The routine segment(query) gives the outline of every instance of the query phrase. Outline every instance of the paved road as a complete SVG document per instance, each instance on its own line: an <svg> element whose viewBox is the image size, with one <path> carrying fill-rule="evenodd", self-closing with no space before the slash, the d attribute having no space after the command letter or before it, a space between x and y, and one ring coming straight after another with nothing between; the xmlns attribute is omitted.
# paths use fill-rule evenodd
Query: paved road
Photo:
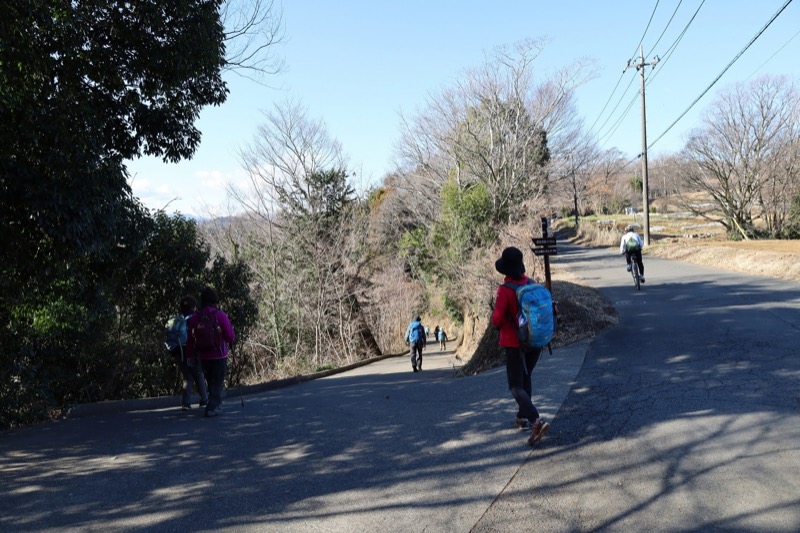
<svg viewBox="0 0 800 533"><path fill-rule="evenodd" d="M480 376L454 379L452 352L426 352L423 373L412 373L407 357L388 359L338 375L247 397L243 409L235 396L227 400L225 416L206 420L198 409L186 414L173 407L152 410L152 402L142 402L140 411L91 415L0 434L0 531L366 531L470 531L531 453L525 434L511 427L516 407L506 390L504 367ZM539 404L544 414L554 417L583 361L589 343L581 343L543 358L536 371L554 378L539 388Z"/></svg>
<svg viewBox="0 0 800 533"><path fill-rule="evenodd" d="M756 531L800 531L800 360L797 355L800 321L800 286L646 258L648 284L635 294L617 257L601 251L562 247L558 261L580 273L617 305L622 322L590 343L575 344L542 359L533 376L537 403L554 424L550 435L533 452L525 445L525 434L509 427L515 410L505 386L504 368L471 378L452 379L453 359L449 353L429 353L422 373L413 374L406 358L389 359L335 376L246 397L244 409L231 397L224 417L212 419L142 402L142 411L108 412L0 434L0 531Z"/></svg>
<svg viewBox="0 0 800 533"><path fill-rule="evenodd" d="M542 448L529 460L477 526L474 531L800 531L800 285L645 257L647 285L637 294L620 264L625 261L602 250L573 249L561 259L616 304L621 324L601 334L592 344L584 365Z"/></svg>

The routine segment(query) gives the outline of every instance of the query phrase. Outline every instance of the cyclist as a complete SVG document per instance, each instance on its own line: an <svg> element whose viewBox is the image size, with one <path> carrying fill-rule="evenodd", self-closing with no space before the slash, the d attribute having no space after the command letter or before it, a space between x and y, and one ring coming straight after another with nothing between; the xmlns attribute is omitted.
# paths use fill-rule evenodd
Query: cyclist
<svg viewBox="0 0 800 533"><path fill-rule="evenodd" d="M625 229L625 233L622 237L620 247L620 253L625 255L627 266L627 271L630 272L632 267L631 264L632 256L635 260L639 269L641 283L645 283L644 268L642 258L642 249L644 245L642 238L635 230L635 226L629 224Z"/></svg>

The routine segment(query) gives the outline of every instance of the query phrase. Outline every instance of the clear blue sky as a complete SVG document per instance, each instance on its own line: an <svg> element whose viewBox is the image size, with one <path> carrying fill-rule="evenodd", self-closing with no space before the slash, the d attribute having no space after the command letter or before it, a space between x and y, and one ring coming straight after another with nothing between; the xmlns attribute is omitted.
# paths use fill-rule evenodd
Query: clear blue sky
<svg viewBox="0 0 800 533"><path fill-rule="evenodd" d="M252 142L265 110L290 99L304 103L312 117L324 120L330 134L341 142L361 185L375 183L394 168L394 146L399 134L399 110L413 114L430 94L435 94L461 76L464 70L481 65L486 51L527 38L549 38L549 43L537 63L543 76L582 58L592 59L599 75L577 91L579 112L606 149L614 147L633 157L641 151L640 79L634 68L622 73L629 59L636 57L641 38L648 62L658 55L662 61L647 76L655 76L646 88L648 141L654 141L679 117L776 13L787 0L560 0L510 0L494 2L471 0L348 0L334 1L287 0L283 6L287 42L274 50L288 64L285 72L269 80L271 89L233 74L226 75L231 93L223 106L203 110L198 125L204 136L194 159L173 165L149 157L128 163L134 192L150 208L162 208L198 216L225 213L225 183L243 183L245 176L237 156L239 150ZM680 149L686 133L699 124L701 114L722 88L766 74L786 74L800 81L800 35L800 1L791 3L694 108L651 148L650 157ZM666 54L702 3L694 20L668 60Z"/></svg>

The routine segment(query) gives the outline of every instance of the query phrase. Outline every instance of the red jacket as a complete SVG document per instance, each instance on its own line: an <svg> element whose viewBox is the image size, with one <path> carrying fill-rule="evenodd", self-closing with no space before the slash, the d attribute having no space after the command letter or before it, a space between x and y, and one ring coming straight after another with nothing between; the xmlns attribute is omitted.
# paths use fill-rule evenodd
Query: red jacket
<svg viewBox="0 0 800 533"><path fill-rule="evenodd" d="M499 344L501 347L518 348L519 344L515 322L518 310L516 294L513 289L500 285L498 288L494 309L492 315L492 324L500 330ZM528 283L529 278L523 275L521 279L513 279L507 276L503 281L522 285Z"/></svg>

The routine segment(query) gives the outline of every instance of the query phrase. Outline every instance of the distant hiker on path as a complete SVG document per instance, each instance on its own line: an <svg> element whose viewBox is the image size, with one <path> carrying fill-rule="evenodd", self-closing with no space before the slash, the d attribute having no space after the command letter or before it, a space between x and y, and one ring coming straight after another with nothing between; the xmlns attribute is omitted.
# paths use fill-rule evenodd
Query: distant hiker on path
<svg viewBox="0 0 800 533"><path fill-rule="evenodd" d="M191 399L193 387L196 386L200 398L199 407L205 407L208 399L206 384L201 365L192 352L187 350L188 334L187 320L196 312L196 300L190 296L186 296L181 300L178 314L167 323L166 345L175 359L183 379L181 395L181 406L184 411L191 409Z"/></svg>
<svg viewBox="0 0 800 533"><path fill-rule="evenodd" d="M508 385L512 395L518 404L518 411L515 423L522 429L530 428L532 432L527 442L532 445L537 443L549 429L549 424L541 419L538 411L532 401L531 374L541 352L541 348L521 350L518 335L517 316L519 309L515 290L505 285L499 285L492 315L492 324L500 330L499 343L505 354ZM495 263L496 270L505 276L504 283L510 282L521 286L532 282L525 274L522 252L513 246L503 250L501 257Z"/></svg>
<svg viewBox="0 0 800 533"><path fill-rule="evenodd" d="M446 350L446 346L447 336L444 330L440 329L438 333L438 339L440 343L440 348L442 351Z"/></svg>
<svg viewBox="0 0 800 533"><path fill-rule="evenodd" d="M426 343L425 330L421 323L421 318L417 315L408 326L405 336L405 341L409 344L411 361L413 372L417 372L422 370L422 351Z"/></svg>
<svg viewBox="0 0 800 533"><path fill-rule="evenodd" d="M210 417L222 414L222 397L229 350L229 346L235 339L234 331L227 315L217 308L218 302L218 295L211 287L206 287L201 293L200 303L201 309L188 320L188 334L187 350L195 354L201 362L208 386L208 401L205 412L205 416Z"/></svg>
<svg viewBox="0 0 800 533"><path fill-rule="evenodd" d="M438 340L438 336L439 332L440 329L438 325L436 326L435 327L433 333L434 337L434 340Z"/></svg>

